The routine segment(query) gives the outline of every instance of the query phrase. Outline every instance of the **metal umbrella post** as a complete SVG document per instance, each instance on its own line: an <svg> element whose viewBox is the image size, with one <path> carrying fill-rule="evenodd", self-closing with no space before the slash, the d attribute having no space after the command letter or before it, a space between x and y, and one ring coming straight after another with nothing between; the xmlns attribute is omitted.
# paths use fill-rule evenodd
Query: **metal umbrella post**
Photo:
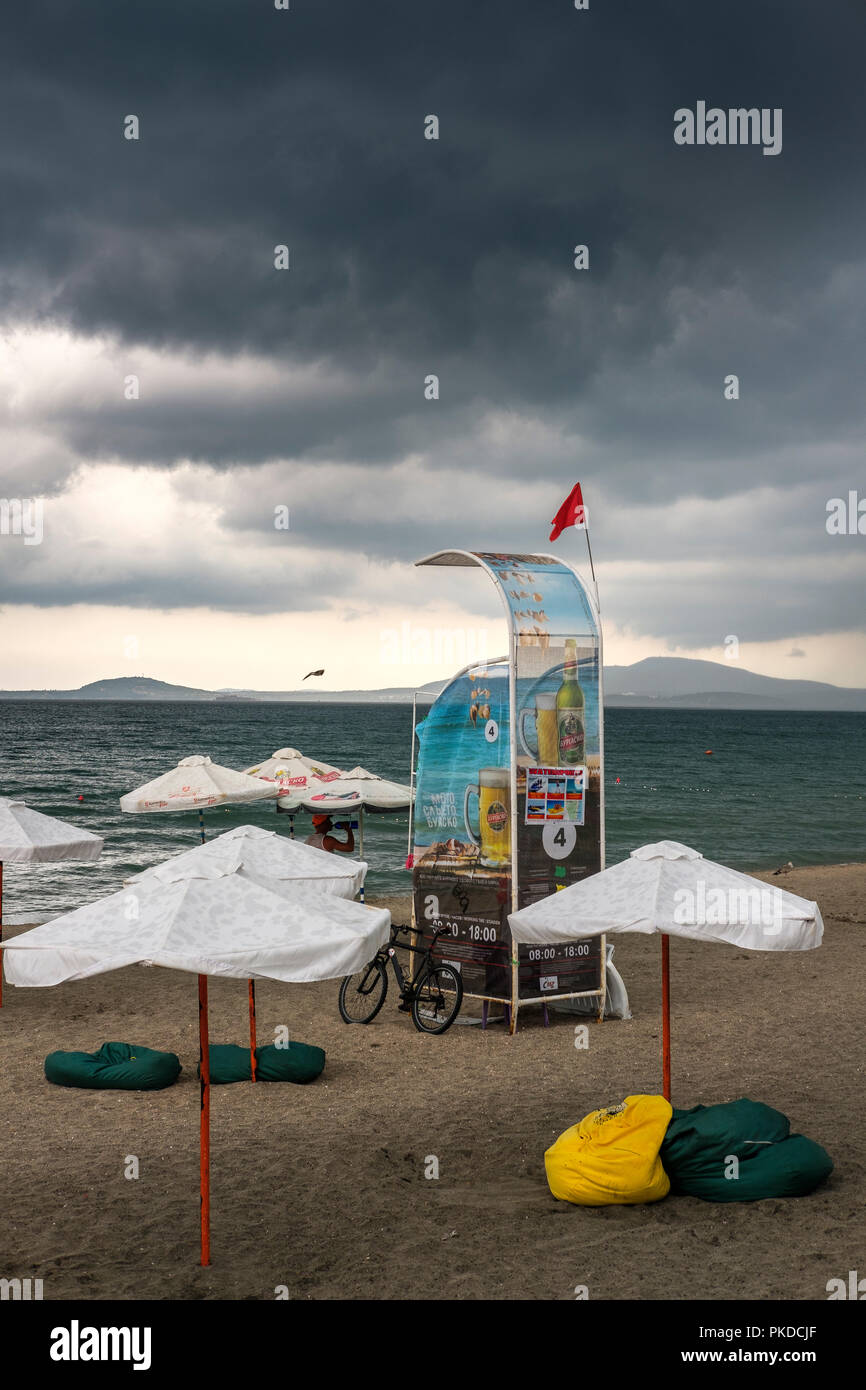
<svg viewBox="0 0 866 1390"><path fill-rule="evenodd" d="M662 932L662 1049L663 1071L663 1093L666 1100L671 1101L671 1061L670 1028L670 942L668 934Z"/></svg>
<svg viewBox="0 0 866 1390"><path fill-rule="evenodd" d="M208 1011L208 984L206 975L199 974L198 979L200 1053L200 1188L201 1266L210 1265L210 1079Z"/></svg>

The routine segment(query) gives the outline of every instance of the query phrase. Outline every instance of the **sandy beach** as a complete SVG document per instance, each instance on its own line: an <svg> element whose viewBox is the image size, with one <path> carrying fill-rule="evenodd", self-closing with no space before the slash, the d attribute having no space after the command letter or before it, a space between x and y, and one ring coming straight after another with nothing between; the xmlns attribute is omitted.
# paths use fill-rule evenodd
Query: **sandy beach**
<svg viewBox="0 0 866 1390"><path fill-rule="evenodd" d="M828 1183L808 1198L717 1206L682 1196L635 1208L582 1209L554 1201L546 1186L542 1153L561 1131L592 1109L632 1093L661 1091L658 940L620 937L615 959L628 987L634 1019L591 1026L590 1049L575 1050L572 1019L557 1014L545 1029L539 1009L526 1009L514 1038L502 1027L455 1026L444 1038L421 1036L397 1009L393 984L383 1012L371 1027L346 1027L338 1017L337 982L307 986L258 985L259 1041L285 1023L293 1037L324 1046L329 1060L321 1080L308 1087L245 1084L214 1088L212 1108L212 1267L198 1266L198 1050L195 976L138 967L47 990L4 988L0 1232L3 1276L42 1278L45 1298L272 1299L283 1284L293 1299L573 1299L576 1284L586 1284L592 1299L826 1299L826 1281L863 1266L862 1215L866 1201L866 1130L863 1125L862 980L866 974L866 864L793 870L769 881L820 902L827 927L818 953L764 955L682 941L672 943L673 1101L682 1107L748 1096L783 1110L797 1130L825 1145L837 1165ZM94 1050L105 1040L122 1040L175 1051L185 1067L176 1087L152 1094L63 1090L45 1081L42 1060L53 1048ZM211 1041L245 1042L246 990L241 981L211 981ZM379 899L406 921L407 899ZM123 1176L130 1154L140 1159L138 1180ZM440 1178L425 1179L425 1159L438 1157Z"/></svg>

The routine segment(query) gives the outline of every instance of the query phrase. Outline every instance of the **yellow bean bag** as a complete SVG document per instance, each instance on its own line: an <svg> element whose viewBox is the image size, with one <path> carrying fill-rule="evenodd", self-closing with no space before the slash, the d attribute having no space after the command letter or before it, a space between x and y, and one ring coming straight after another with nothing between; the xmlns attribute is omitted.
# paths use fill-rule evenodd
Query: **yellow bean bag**
<svg viewBox="0 0 866 1390"><path fill-rule="evenodd" d="M670 1181L662 1166L659 1151L672 1115L672 1105L660 1095L630 1095L620 1104L593 1111L563 1133L545 1154L546 1175L551 1192L555 1198L582 1205L635 1204L660 1200L668 1194Z"/></svg>

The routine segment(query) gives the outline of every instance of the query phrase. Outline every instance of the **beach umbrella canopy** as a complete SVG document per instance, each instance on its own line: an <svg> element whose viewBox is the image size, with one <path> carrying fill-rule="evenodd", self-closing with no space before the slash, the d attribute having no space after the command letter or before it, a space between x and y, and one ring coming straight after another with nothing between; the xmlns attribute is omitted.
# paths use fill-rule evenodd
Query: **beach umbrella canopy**
<svg viewBox="0 0 866 1390"><path fill-rule="evenodd" d="M273 797L277 794L274 787L248 775L216 764L208 756L195 755L185 758L174 768L122 797L119 804L124 812L141 813L182 811L228 804L243 804Z"/></svg>
<svg viewBox="0 0 866 1390"><path fill-rule="evenodd" d="M304 787L292 786L290 791L279 796L277 805L280 810L292 812L302 808L314 813L327 814L349 811L357 813L360 831L359 852L363 856L364 810L380 812L410 807L414 799L414 792L410 787L392 782L368 771L357 765L351 772L322 777Z"/></svg>
<svg viewBox="0 0 866 1390"><path fill-rule="evenodd" d="M277 791L273 786L235 770L223 767L204 755L193 755L183 759L175 768L121 798L120 805L123 812L144 813L198 810L201 843L205 843L204 808L230 804L245 804L274 797ZM249 1003L252 1074L255 1081L255 986L251 978L248 991Z"/></svg>
<svg viewBox="0 0 866 1390"><path fill-rule="evenodd" d="M323 783L335 780L343 775L341 770L323 761L306 758L296 748L277 749L270 758L245 770L246 774L275 784L287 794L306 792L308 788L318 787Z"/></svg>
<svg viewBox="0 0 866 1390"><path fill-rule="evenodd" d="M820 946L824 924L817 904L703 857L698 851L673 841L664 841L634 850L628 859L509 915L513 938L521 944L555 944L621 932L662 933L664 1095L670 1099L669 969L668 937L673 936L724 943L754 950L808 950Z"/></svg>
<svg viewBox="0 0 866 1390"><path fill-rule="evenodd" d="M261 883L236 869L202 861L195 873L188 866L168 878L142 878L135 884L19 935L6 945L6 977L11 983L23 986L48 986L139 963L236 978L268 978L297 983L345 976L366 966L389 935L390 913L308 888Z"/></svg>
<svg viewBox="0 0 866 1390"><path fill-rule="evenodd" d="M24 801L10 798L0 798L0 941L2 941L2 916L3 864L10 862L54 862L68 860L95 861L103 849L104 840L93 833L28 807ZM0 978L0 1005L2 1005L2 978Z"/></svg>
<svg viewBox="0 0 866 1390"><path fill-rule="evenodd" d="M294 789L278 798L278 805L282 810L294 809L302 806L309 810L323 812L365 809L379 811L404 809L412 804L413 793L409 786L396 783L371 773L362 767L357 766L335 778L329 778L325 784L302 790Z"/></svg>
<svg viewBox="0 0 866 1390"><path fill-rule="evenodd" d="M57 861L74 859L95 861L103 849L104 840L93 833L28 807L24 801L8 798L0 798L0 862Z"/></svg>
<svg viewBox="0 0 866 1390"><path fill-rule="evenodd" d="M205 863L200 877L180 876L168 882L155 878L73 911L15 938L6 950L6 979L19 986L47 986L84 978L136 963L164 966L198 974L199 987L201 1108L200 1131L201 1218L201 1264L210 1263L210 1094L207 975L301 981L336 979L363 968L389 938L390 913L306 888L277 892L235 869L214 874L214 865Z"/></svg>
<svg viewBox="0 0 866 1390"><path fill-rule="evenodd" d="M365 862L334 855L255 825L243 825L232 829L196 847L177 854L124 881L131 886L154 879L167 883L185 877L216 876L225 871L236 871L273 887L307 888L349 899L354 898L363 885L368 866Z"/></svg>

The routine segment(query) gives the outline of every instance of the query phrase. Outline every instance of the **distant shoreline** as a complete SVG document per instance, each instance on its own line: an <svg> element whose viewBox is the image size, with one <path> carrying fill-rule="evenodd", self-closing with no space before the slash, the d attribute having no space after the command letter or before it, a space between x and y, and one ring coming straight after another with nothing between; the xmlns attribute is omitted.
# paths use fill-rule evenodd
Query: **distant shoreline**
<svg viewBox="0 0 866 1390"><path fill-rule="evenodd" d="M231 697L207 695L186 697L136 696L89 696L19 692L0 692L0 704L25 704L174 705L204 704L225 706L236 705L245 708L286 704L350 706L368 704L412 707L412 695L382 696L375 692L300 693L268 697L258 696ZM739 701L734 696L624 697L615 694L604 698L604 709L632 709L665 711L754 712L784 714L797 713L866 714L866 708L840 705L806 705L767 700ZM418 691L416 695L417 705L426 707L438 697L434 694Z"/></svg>
<svg viewBox="0 0 866 1390"><path fill-rule="evenodd" d="M603 674L606 708L771 710L804 712L866 712L866 689L817 681L765 676L738 666L689 658L647 658L628 666L606 665ZM74 689L0 690L0 702L200 703L237 705L266 704L428 704L433 702L455 677L421 683L373 688L329 690L318 686L281 690L258 690L242 687L224 687L212 690L169 682L139 673L131 676L113 676L90 681Z"/></svg>

